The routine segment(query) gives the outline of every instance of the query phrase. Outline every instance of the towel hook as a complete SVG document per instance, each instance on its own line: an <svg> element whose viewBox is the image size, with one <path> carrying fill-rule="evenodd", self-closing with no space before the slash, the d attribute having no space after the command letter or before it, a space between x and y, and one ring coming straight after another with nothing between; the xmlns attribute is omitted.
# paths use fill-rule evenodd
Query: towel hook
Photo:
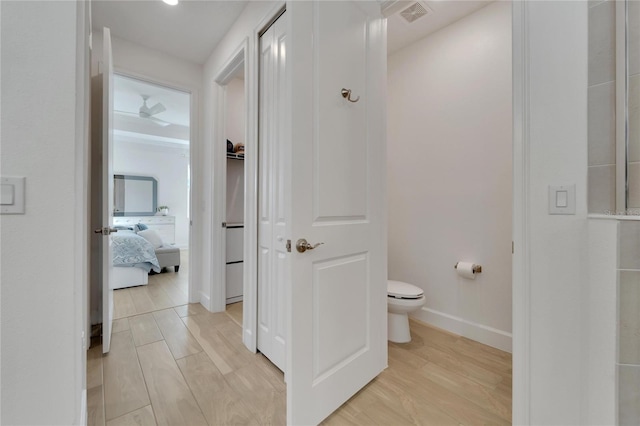
<svg viewBox="0 0 640 426"><path fill-rule="evenodd" d="M356 99L352 99L351 96L351 89L342 88L341 93L343 97L344 98L353 103L358 102L360 98L359 95Z"/></svg>

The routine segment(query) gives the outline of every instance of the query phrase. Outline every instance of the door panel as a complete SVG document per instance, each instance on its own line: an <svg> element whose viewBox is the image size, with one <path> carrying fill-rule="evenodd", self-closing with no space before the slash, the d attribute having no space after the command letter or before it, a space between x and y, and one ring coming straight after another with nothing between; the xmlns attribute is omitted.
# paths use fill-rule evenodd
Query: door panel
<svg viewBox="0 0 640 426"><path fill-rule="evenodd" d="M259 139L260 219L258 227L259 238L258 291L259 320L257 345L259 350L279 368L285 371L287 332L287 287L289 280L289 261L290 255L286 250L286 237L289 233L289 214L288 206L289 194L289 150L284 142L288 128L286 91L287 87L286 60L286 20L284 14L260 37L260 88Z"/></svg>
<svg viewBox="0 0 640 426"><path fill-rule="evenodd" d="M352 303L353 300L369 300L370 285L368 277L368 258L366 254L356 254L356 255L320 261L313 264L313 297L315 301L313 307L313 344L314 348L313 359L313 383L318 384L327 376L344 366L345 362L369 349L370 343L368 328L367 303ZM346 318L350 319L346 322L342 322ZM325 314L332 311L332 315ZM335 332L341 330L340 334Z"/></svg>
<svg viewBox="0 0 640 426"><path fill-rule="evenodd" d="M385 98L386 76L386 27L377 2L327 1L326 2L288 2L290 24L288 54L296 60L290 62L292 92L291 101L292 151L291 232L293 244L302 237L312 244L325 243L302 254L294 250L291 256L291 318L288 345L288 384L287 395L288 423L293 424L318 424L386 367L387 260L386 247L386 121ZM350 89L355 102L350 102L341 95L342 89Z"/></svg>
<svg viewBox="0 0 640 426"><path fill-rule="evenodd" d="M113 226L114 192L113 163L113 66L110 31L108 27L103 29L102 86L102 192L102 226L110 230ZM111 247L111 236L102 234L102 283L102 305L103 320L102 324L103 342L103 353L109 352L113 317L113 292L110 273L113 263Z"/></svg>
<svg viewBox="0 0 640 426"><path fill-rule="evenodd" d="M314 187L314 215L317 222L341 220L361 220L366 217L367 171L366 153L367 147L367 134L361 130L365 129L366 109L364 102L354 103L348 102L335 92L344 88L351 89L354 95L366 100L366 55L367 29L363 24L367 22L368 15L353 3L326 2L327 4L317 8L314 21L316 48L314 58L314 94L316 115L314 126L314 172L317 183Z"/></svg>

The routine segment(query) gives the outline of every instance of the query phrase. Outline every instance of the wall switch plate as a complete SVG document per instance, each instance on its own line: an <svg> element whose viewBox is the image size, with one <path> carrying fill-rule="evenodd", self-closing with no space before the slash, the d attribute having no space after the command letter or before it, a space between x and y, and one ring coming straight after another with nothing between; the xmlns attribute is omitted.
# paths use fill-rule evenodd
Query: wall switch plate
<svg viewBox="0 0 640 426"><path fill-rule="evenodd" d="M571 185L555 186L549 186L549 214L554 215L574 215L576 211L575 192L575 184Z"/></svg>
<svg viewBox="0 0 640 426"><path fill-rule="evenodd" d="M0 177L0 183L1 194L0 201L0 214L25 214L25 177Z"/></svg>

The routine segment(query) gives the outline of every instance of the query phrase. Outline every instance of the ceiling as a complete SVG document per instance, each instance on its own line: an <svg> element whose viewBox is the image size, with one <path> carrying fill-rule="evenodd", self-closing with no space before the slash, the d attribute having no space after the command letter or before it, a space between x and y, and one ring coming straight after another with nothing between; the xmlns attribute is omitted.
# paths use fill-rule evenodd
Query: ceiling
<svg viewBox="0 0 640 426"><path fill-rule="evenodd" d="M409 24L397 13L388 18L388 46L387 50L389 54L393 53L419 40L484 7L494 0L476 1L440 0L422 1L430 9L428 14L420 18ZM408 6L416 2L406 2Z"/></svg>
<svg viewBox="0 0 640 426"><path fill-rule="evenodd" d="M153 49L159 50L176 57L200 64L204 63L249 2L242 0L181 0L177 6L170 6L159 0L92 0L92 24L94 28L109 27L113 35ZM460 19L489 4L492 0L469 1L461 0L431 0L423 2L430 10L429 14L408 25L397 13L388 18L388 52L392 53ZM406 0L407 5L414 3Z"/></svg>
<svg viewBox="0 0 640 426"><path fill-rule="evenodd" d="M114 36L131 41L150 48L159 50L179 58L200 64L206 61L213 50L239 16L248 2L239 0L223 1L181 0L177 6L170 6L159 0L92 0L92 25L94 29L110 28Z"/></svg>

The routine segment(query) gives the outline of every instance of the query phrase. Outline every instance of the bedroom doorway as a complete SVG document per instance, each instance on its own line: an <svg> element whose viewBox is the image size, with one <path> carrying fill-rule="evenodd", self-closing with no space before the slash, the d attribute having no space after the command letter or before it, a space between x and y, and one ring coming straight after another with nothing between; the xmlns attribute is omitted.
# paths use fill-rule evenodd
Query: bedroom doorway
<svg viewBox="0 0 640 426"><path fill-rule="evenodd" d="M148 240L154 248L158 264L141 282L128 280L115 284L114 299L114 319L188 304L190 291L189 268L191 209L191 165L190 158L192 97L189 92L115 71L114 80L114 97L113 164L115 188L114 199L114 225ZM143 192L141 182L153 182Z"/></svg>

